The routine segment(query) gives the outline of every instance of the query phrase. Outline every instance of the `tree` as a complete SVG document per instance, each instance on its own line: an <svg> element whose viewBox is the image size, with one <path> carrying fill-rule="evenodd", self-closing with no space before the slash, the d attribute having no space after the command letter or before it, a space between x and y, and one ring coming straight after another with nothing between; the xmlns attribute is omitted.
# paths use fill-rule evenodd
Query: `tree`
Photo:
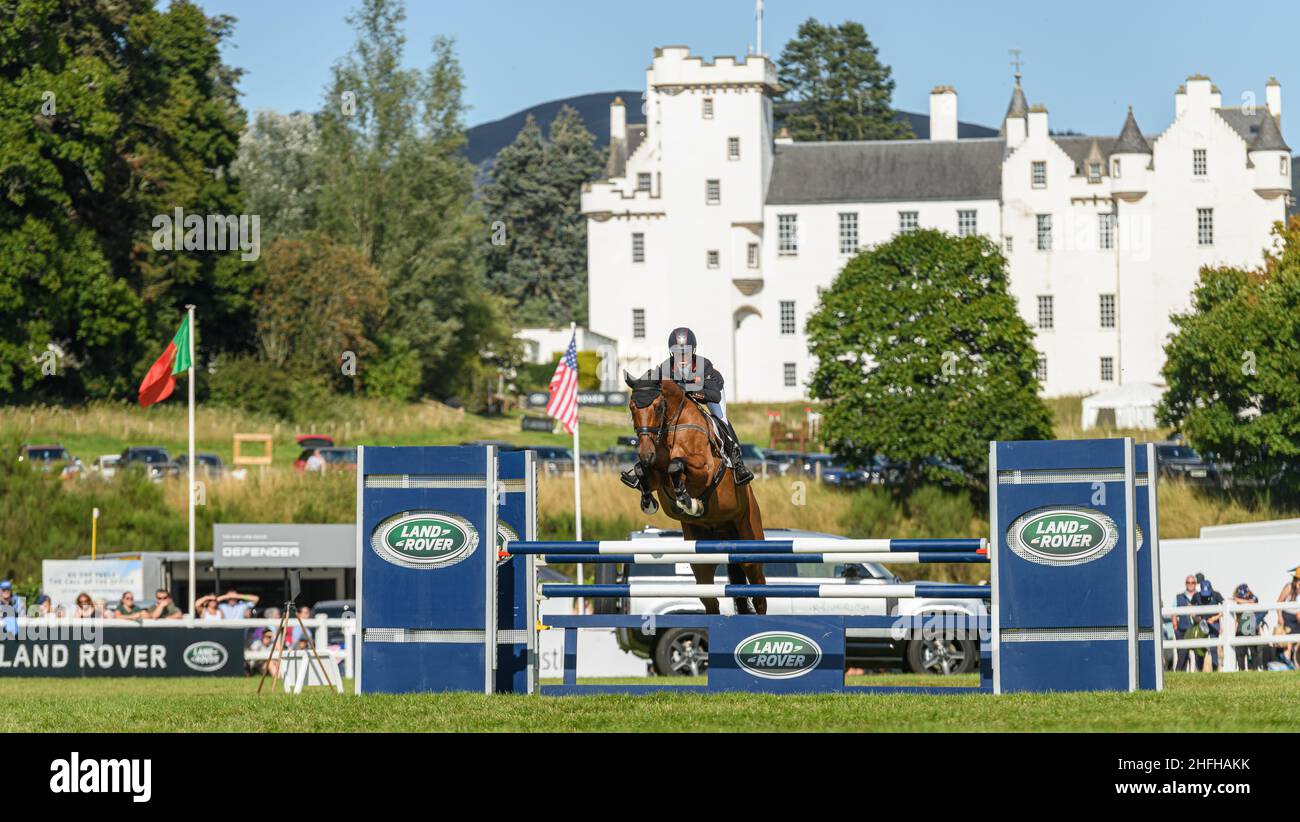
<svg viewBox="0 0 1300 822"><path fill-rule="evenodd" d="M0 17L0 393L10 398L80 399L131 395L144 371L175 330L186 302L198 305L205 351L246 347L251 328L250 298L257 267L234 252L159 250L152 245L153 219L181 208L189 215L239 215L244 209L230 167L244 119L234 91L239 73L221 63L219 48L234 23L230 17L207 17L191 2L176 0L163 10L150 0L126 0L110 4L15 0ZM51 350L61 352L57 361L45 356Z"/></svg>
<svg viewBox="0 0 1300 822"><path fill-rule="evenodd" d="M822 433L831 450L854 465L865 465L877 455L907 465L907 485L914 486L922 477L943 478L942 459L959 466L968 485L979 486L986 475L989 440L1045 439L1052 435L1050 411L1037 395L1033 334L1009 293L1006 262L997 248L983 237L958 238L932 229L905 233L852 259L825 292L807 324L810 351L818 360L810 385L811 394L826 403Z"/></svg>
<svg viewBox="0 0 1300 822"><path fill-rule="evenodd" d="M358 251L316 234L308 234L301 240L276 239L266 251L264 283L257 295L257 336L264 358L273 365L326 377L337 383L340 377L340 361L345 351L352 351L363 363L376 349L368 336L369 330L378 326L388 304L381 276ZM359 371L353 386L364 380L364 371Z"/></svg>
<svg viewBox="0 0 1300 822"><path fill-rule="evenodd" d="M484 212L495 228L486 254L491 288L512 303L515 324L551 326L566 318L586 324L586 221L580 210L580 186L598 175L603 165L593 137L574 109L565 105L550 125L549 141L530 115L513 143L499 151L482 197Z"/></svg>
<svg viewBox="0 0 1300 822"><path fill-rule="evenodd" d="M284 115L274 111L258 111L249 127L240 138L239 155L231 170L239 179L249 212L260 216L262 229L266 240L277 237L297 238L314 229L317 223L322 173L319 156L319 133L313 115L300 112Z"/></svg>
<svg viewBox="0 0 1300 822"><path fill-rule="evenodd" d="M481 244L488 231L473 201L472 167L459 152L464 142L462 75L449 39L436 38L431 49L432 62L425 71L403 69L405 39L398 29L404 15L401 4L390 0L366 0L349 21L357 31L356 46L336 66L319 118L322 173L319 228L337 242L352 245L383 275L391 306L376 336L379 352L370 367L366 391L404 399L418 392L446 398L471 386L486 367L481 353L510 346L511 332L499 301L485 288Z"/></svg>
<svg viewBox="0 0 1300 822"><path fill-rule="evenodd" d="M1180 429L1192 445L1234 465L1234 475L1256 478L1293 493L1300 489L1300 388L1295 375L1300 372L1300 218L1292 217L1288 225L1275 227L1276 242L1259 269L1205 268L1193 293L1191 311L1172 317L1175 331L1165 349L1166 361L1163 372L1168 388L1158 412L1163 423Z"/></svg>
<svg viewBox="0 0 1300 822"><path fill-rule="evenodd" d="M880 62L878 52L860 23L847 21L837 26L822 23L811 17L800 25L796 37L786 45L779 59L778 79L784 88L783 98L793 103L784 118L784 124L796 141L817 141L894 139L914 136L907 124L896 120L891 101L894 84L889 66Z"/></svg>

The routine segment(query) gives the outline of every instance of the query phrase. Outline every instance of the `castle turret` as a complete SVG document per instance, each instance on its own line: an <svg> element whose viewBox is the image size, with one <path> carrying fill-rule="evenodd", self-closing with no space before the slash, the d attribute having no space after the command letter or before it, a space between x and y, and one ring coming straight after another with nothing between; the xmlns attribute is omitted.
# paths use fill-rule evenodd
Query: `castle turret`
<svg viewBox="0 0 1300 822"><path fill-rule="evenodd" d="M1131 105L1120 134L1111 152L1110 174L1112 179L1111 188L1115 196L1128 201L1135 201L1140 199L1147 193L1149 169L1152 158L1152 151L1136 122Z"/></svg>
<svg viewBox="0 0 1300 822"><path fill-rule="evenodd" d="M1259 128L1248 149L1248 157L1253 169L1255 191L1261 196L1269 199L1289 194L1291 189L1290 149L1282 137L1277 116L1270 111L1263 111L1261 115Z"/></svg>
<svg viewBox="0 0 1300 822"><path fill-rule="evenodd" d="M1029 106L1021 85L1021 75L1017 72L1015 76L1015 84L1012 96L999 133L1006 138L1008 149L1015 149L1023 143L1027 135Z"/></svg>

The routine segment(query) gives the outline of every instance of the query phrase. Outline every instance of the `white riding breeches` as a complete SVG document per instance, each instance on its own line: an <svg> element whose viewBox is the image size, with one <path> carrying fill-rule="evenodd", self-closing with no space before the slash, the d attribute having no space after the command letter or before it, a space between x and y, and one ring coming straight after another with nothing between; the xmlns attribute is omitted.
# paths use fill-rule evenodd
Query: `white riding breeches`
<svg viewBox="0 0 1300 822"><path fill-rule="evenodd" d="M710 410L717 417L725 421L727 421L725 393L722 393L720 401L716 403L712 402L707 403Z"/></svg>

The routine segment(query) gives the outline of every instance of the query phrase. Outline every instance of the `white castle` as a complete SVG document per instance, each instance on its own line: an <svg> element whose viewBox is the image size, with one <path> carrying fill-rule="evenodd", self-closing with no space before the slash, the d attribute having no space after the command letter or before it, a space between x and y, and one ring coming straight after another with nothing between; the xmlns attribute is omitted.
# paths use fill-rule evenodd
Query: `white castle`
<svg viewBox="0 0 1300 822"><path fill-rule="evenodd" d="M1290 152L1280 132L1281 88L1275 79L1267 83L1264 107L1223 107L1220 91L1206 76L1193 75L1175 93L1173 122L1158 134L1143 134L1131 109L1117 136L1052 136L1045 106L1028 105L1018 77L998 137L958 140L957 93L951 86L937 86L930 95L930 135L924 140L799 143L773 131L773 95L778 89L775 65L765 57L701 59L679 45L656 49L647 76L641 123L629 123L624 100L613 100L608 178L584 186L581 201L588 223L589 324L594 331L616 340L619 365L636 374L665 358L668 331L681 324L695 329L702 352L723 371L730 400L771 401L803 399L814 362L808 353L803 322L843 266L858 250L917 227L986 236L1004 248L1021 314L1034 328L1045 395L1083 394L1131 383L1159 383L1171 313L1186 310L1201 265L1258 265L1274 222L1284 219L1291 188Z"/></svg>

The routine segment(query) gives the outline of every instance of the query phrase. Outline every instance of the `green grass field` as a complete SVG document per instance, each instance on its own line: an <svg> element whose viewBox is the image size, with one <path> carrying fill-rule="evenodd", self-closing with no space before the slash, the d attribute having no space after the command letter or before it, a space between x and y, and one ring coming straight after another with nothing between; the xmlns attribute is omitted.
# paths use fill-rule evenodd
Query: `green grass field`
<svg viewBox="0 0 1300 822"><path fill-rule="evenodd" d="M1180 732L1233 731L1294 731L1296 678L1292 673L1249 673L1168 675L1164 693L928 696L833 695L829 696L689 695L546 697L465 694L352 697L319 690L296 697L279 693L256 696L257 679L0 679L0 732L42 732L273 731L290 732L371 731L652 731L932 731L965 732L1017 731ZM933 677L898 674L854 678L850 684L935 684ZM952 684L975 685L972 676L952 679Z"/></svg>

